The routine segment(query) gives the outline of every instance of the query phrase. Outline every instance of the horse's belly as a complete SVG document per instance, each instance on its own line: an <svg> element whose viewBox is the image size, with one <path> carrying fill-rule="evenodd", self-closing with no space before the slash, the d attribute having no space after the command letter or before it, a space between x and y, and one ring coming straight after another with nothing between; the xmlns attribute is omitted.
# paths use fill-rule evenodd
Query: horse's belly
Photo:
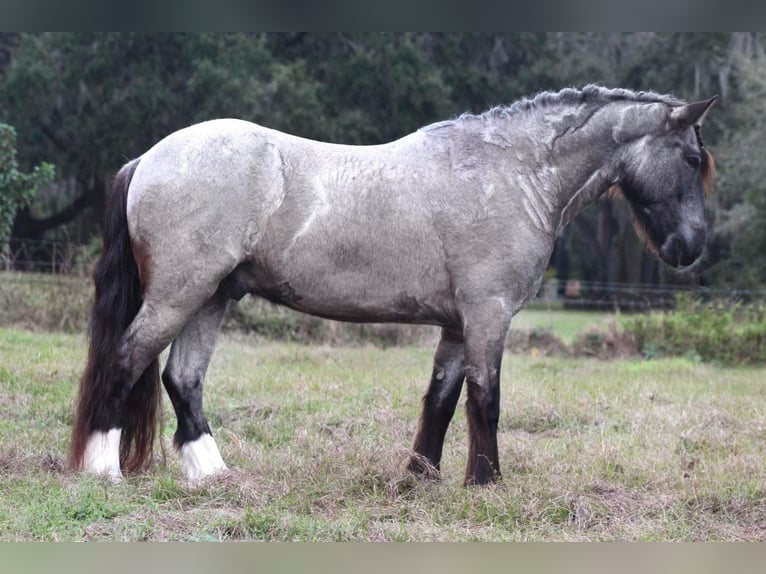
<svg viewBox="0 0 766 574"><path fill-rule="evenodd" d="M420 323L443 325L454 323L457 319L453 298L449 291L449 280L446 275L422 273L415 276L401 271L379 266L373 270L331 270L325 267L288 265L285 269L276 270L255 262L249 262L240 266L225 282L231 296L237 298L248 292L271 301L310 314L331 319L358 322L387 322Z"/></svg>
<svg viewBox="0 0 766 574"><path fill-rule="evenodd" d="M358 280L354 282L342 281L331 281L321 284L314 284L312 289L303 289L300 285L288 294L288 306L307 313L332 319L359 322L389 322L443 324L452 323L456 317L451 297L447 293L429 292L406 285L382 289L364 280Z"/></svg>

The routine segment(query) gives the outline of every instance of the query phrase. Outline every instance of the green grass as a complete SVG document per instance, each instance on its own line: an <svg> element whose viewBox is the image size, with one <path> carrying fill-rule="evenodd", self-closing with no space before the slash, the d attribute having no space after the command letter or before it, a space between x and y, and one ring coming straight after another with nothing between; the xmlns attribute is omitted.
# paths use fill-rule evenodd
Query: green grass
<svg viewBox="0 0 766 574"><path fill-rule="evenodd" d="M569 346L574 340L576 335L592 325L598 325L606 323L609 319L614 318L614 313L610 312L583 310L565 310L558 308L547 307L542 304L535 304L534 306L525 308L518 313L513 319L511 327L515 329L529 330L534 329L548 329Z"/></svg>
<svg viewBox="0 0 766 574"><path fill-rule="evenodd" d="M466 489L460 487L467 449L465 415L460 408L446 437L442 482L419 481L404 471L433 352L428 347L336 347L260 342L244 336L224 336L211 364L205 398L208 417L230 472L195 488L187 486L170 443L175 424L167 402L162 439L168 459L117 486L63 469L75 392L85 353L83 337L0 329L0 540L673 540L766 540L766 451L766 368L727 368L679 359L601 362L596 360L507 355L503 365L503 389L499 444L504 481L490 487Z"/></svg>

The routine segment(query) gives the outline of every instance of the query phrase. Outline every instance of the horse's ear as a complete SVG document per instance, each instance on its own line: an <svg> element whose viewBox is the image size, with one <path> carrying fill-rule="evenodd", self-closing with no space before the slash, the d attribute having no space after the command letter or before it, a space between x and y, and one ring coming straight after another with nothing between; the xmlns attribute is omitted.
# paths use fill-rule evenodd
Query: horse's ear
<svg viewBox="0 0 766 574"><path fill-rule="evenodd" d="M676 125L680 127L690 127L694 125L701 126L709 110L717 100L719 96L714 96L708 100L705 100L691 103L678 107L674 108L671 113L671 121Z"/></svg>

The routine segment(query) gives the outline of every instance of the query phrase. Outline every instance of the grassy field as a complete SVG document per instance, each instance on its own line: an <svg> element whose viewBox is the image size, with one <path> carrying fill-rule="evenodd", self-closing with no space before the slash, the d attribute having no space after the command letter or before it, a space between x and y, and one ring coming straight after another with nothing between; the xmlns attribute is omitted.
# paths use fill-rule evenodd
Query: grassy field
<svg viewBox="0 0 766 574"><path fill-rule="evenodd" d="M578 334L591 325L602 325L611 319L615 317L614 313L607 311L575 310L566 310L559 308L550 308L541 302L532 306L522 309L513 319L511 328L524 330L535 329L548 329L566 344L570 345Z"/></svg>
<svg viewBox="0 0 766 574"><path fill-rule="evenodd" d="M420 482L404 471L430 366L431 348L335 347L266 343L235 335L224 336L209 372L205 407L230 472L195 489L186 485L170 442L175 423L167 410L163 439L167 452L167 465L159 461L151 471L114 487L96 478L71 474L64 467L74 394L85 353L83 337L0 329L0 540L629 540L766 540L766 368L724 368L683 360L603 361L508 355L504 361L500 448L503 482L490 487L467 489L460 487L467 449L465 415L460 409L448 433L441 482Z"/></svg>

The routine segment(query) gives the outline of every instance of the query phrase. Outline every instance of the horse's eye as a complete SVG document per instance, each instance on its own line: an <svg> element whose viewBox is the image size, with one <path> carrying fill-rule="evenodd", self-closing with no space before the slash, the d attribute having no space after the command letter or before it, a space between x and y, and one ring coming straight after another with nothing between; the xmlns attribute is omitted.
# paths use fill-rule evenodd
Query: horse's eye
<svg viewBox="0 0 766 574"><path fill-rule="evenodd" d="M693 168L699 168L701 164L701 158L699 155L693 154L695 155L687 155L686 158L687 163Z"/></svg>

